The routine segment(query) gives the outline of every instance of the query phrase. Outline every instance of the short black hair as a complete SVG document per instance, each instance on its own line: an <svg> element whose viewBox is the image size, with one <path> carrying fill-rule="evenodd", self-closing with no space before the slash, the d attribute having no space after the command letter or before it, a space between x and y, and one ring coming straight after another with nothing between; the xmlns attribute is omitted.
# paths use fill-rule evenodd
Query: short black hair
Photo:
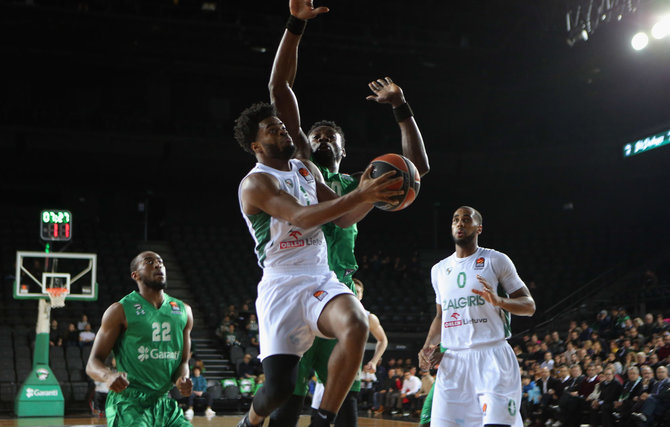
<svg viewBox="0 0 670 427"><path fill-rule="evenodd" d="M339 133L342 139L342 142L344 145L345 137L344 133L341 127L334 122L333 121L325 120L321 120L316 122L315 122L310 128L307 134L308 135L310 135L316 128L324 126L330 127L334 129L337 133Z"/></svg>
<svg viewBox="0 0 670 427"><path fill-rule="evenodd" d="M482 225L483 221L483 219L481 213L475 209L469 206L462 206L457 209L467 209L472 210L472 218L480 225Z"/></svg>
<svg viewBox="0 0 670 427"><path fill-rule="evenodd" d="M139 269L140 260L140 256L142 253L139 254L131 260L130 267L130 272L131 274Z"/></svg>
<svg viewBox="0 0 670 427"><path fill-rule="evenodd" d="M260 102L252 105L244 110L236 120L234 128L234 137L242 148L249 153L254 154L251 148L251 144L255 139L259 129L259 123L269 117L277 116L276 108L272 105L264 102Z"/></svg>

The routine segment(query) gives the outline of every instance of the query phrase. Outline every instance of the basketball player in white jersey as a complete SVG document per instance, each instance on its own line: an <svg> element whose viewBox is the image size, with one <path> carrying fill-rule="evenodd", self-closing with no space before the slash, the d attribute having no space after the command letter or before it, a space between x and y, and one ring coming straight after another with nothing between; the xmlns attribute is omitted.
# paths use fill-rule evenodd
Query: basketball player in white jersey
<svg viewBox="0 0 670 427"><path fill-rule="evenodd" d="M272 105L259 103L245 110L236 121L235 138L244 149L255 156L257 163L240 184L238 192L241 211L255 242L255 249L263 274L258 290L257 307L261 356L266 382L255 396L250 410L237 427L261 426L265 418L291 395L294 390L299 359L311 345L316 336L338 340L329 360L329 370L338 386L324 394L322 406L311 426L327 426L332 423L359 369L369 328L367 314L350 289L338 281L328 264L326 242L320 226L330 221L343 228L359 221L370 211L374 202L381 201L389 202L403 191L388 190L389 186L396 185L403 178L391 178L392 172L375 179L370 178L371 167L365 171L357 189L339 198L324 182L321 173L309 160L292 159L296 147Z"/></svg>
<svg viewBox="0 0 670 427"><path fill-rule="evenodd" d="M439 262L431 269L431 281L436 294L437 311L419 358L423 369L440 362L434 392L431 419L432 425L443 427L523 426L519 412L521 401L521 382L519 366L512 348L506 340L511 335L510 314L530 316L535 312L535 303L511 260L503 253L478 246L478 237L482 230L482 216L476 209L465 206L456 209L452 219L452 234L455 244L455 253Z"/></svg>

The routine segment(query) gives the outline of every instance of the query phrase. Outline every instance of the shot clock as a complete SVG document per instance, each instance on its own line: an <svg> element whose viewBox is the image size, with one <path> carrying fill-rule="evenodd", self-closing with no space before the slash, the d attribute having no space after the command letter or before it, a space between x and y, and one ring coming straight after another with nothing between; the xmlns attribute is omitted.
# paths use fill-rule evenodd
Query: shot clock
<svg viewBox="0 0 670 427"><path fill-rule="evenodd" d="M41 215L40 236L42 240L49 241L67 241L71 240L72 222L72 216L69 210L42 210Z"/></svg>

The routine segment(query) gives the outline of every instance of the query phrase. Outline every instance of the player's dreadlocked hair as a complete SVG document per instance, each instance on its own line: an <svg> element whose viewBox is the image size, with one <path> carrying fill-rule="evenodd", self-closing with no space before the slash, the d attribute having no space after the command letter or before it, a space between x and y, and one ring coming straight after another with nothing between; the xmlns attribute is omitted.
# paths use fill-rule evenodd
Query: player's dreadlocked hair
<svg viewBox="0 0 670 427"><path fill-rule="evenodd" d="M310 135L315 129L319 127L326 126L333 128L337 133L339 133L342 139L342 142L344 145L345 137L344 133L341 127L334 122L332 121L326 120L322 120L314 123L309 130L307 134L308 135Z"/></svg>
<svg viewBox="0 0 670 427"><path fill-rule="evenodd" d="M274 106L264 102L260 102L252 105L243 111L235 121L234 136L237 141L242 148L249 153L254 154L250 144L255 140L259 127L259 123L269 117L278 115Z"/></svg>

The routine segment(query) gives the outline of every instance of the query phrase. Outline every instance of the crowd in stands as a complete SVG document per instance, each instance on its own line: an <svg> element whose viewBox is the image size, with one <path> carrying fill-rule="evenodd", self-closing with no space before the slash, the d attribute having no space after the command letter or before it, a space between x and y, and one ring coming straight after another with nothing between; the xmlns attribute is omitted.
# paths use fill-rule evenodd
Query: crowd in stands
<svg viewBox="0 0 670 427"><path fill-rule="evenodd" d="M242 304L240 311L234 304L229 305L215 333L219 340L220 346L235 365L240 362L240 357L233 357L236 349L243 353L249 353L254 357L258 355L259 351L259 343L258 339L259 327L257 318L252 301L248 301Z"/></svg>
<svg viewBox="0 0 670 427"><path fill-rule="evenodd" d="M582 321L572 320L564 334L554 330L541 339L536 335L526 335L513 346L522 370L523 400L521 411L526 425L576 426L585 423L595 426L641 426L670 425L670 381L668 377L668 365L670 361L670 324L662 314L647 313L643 318L632 318L623 307L609 310L601 310L594 319Z"/></svg>
<svg viewBox="0 0 670 427"><path fill-rule="evenodd" d="M52 319L51 322L49 334L49 338L50 346L63 347L73 346L88 347L92 346L95 337L95 333L92 329L91 325L88 321L87 315L83 314L78 322L69 322L67 329L64 330L60 327L57 319Z"/></svg>

